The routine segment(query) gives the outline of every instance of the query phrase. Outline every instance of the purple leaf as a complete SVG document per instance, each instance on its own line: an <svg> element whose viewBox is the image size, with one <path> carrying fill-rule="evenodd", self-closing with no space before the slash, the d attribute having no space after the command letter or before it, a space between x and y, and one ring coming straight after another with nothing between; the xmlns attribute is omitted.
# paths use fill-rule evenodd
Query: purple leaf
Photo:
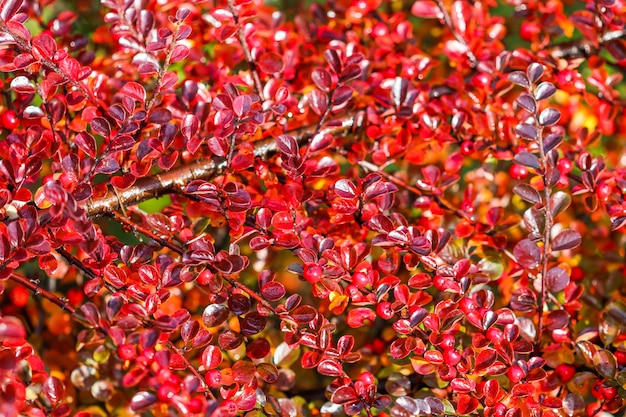
<svg viewBox="0 0 626 417"><path fill-rule="evenodd" d="M539 101L549 98L557 92L556 88L552 83L548 82L542 82L542 83L538 85L535 91L535 98L538 102Z"/></svg>
<svg viewBox="0 0 626 417"><path fill-rule="evenodd" d="M329 49L325 51L324 52L324 56L326 60L331 68L333 72L337 73L341 72L342 63L338 53L335 49Z"/></svg>
<svg viewBox="0 0 626 417"><path fill-rule="evenodd" d="M359 65L355 64L351 64L344 68L343 70L339 76L339 81L340 83L344 83L353 79L357 78L361 75L362 71Z"/></svg>
<svg viewBox="0 0 626 417"><path fill-rule="evenodd" d="M514 251L514 255L519 265L525 268L531 269L536 268L539 264L541 260L541 250L538 245L534 242L528 239L523 239L515 246Z"/></svg>
<svg viewBox="0 0 626 417"><path fill-rule="evenodd" d="M537 104L535 100L531 95L527 94L521 94L516 101L517 104L524 109L530 113L534 114L536 112L537 108Z"/></svg>
<svg viewBox="0 0 626 417"><path fill-rule="evenodd" d="M528 66L526 73L531 83L536 83L543 74L544 72L544 68L542 64L537 63L533 63Z"/></svg>
<svg viewBox="0 0 626 417"><path fill-rule="evenodd" d="M183 118L181 122L181 132L186 139L189 140L196 134L199 128L199 121L196 115L187 114Z"/></svg>
<svg viewBox="0 0 626 417"><path fill-rule="evenodd" d="M541 203L542 199L540 193L535 189L528 184L522 183L524 184L518 184L513 188L513 192L519 196L526 201L535 204Z"/></svg>
<svg viewBox="0 0 626 417"><path fill-rule="evenodd" d="M0 19L4 22L8 21L18 12L22 5L23 0L4 0L0 5Z"/></svg>
<svg viewBox="0 0 626 417"><path fill-rule="evenodd" d="M527 76L524 72L520 71L516 71L511 73L507 76L508 80L518 85L528 89L530 88L530 82Z"/></svg>
<svg viewBox="0 0 626 417"><path fill-rule="evenodd" d="M556 251L563 250L572 249L577 247L581 244L582 240L580 233L574 230L570 229L565 229L558 234L554 239L552 243L552 250Z"/></svg>
<svg viewBox="0 0 626 417"><path fill-rule="evenodd" d="M536 169L539 169L541 165L539 160L537 156L531 153L527 152L521 152L515 155L514 160L517 164Z"/></svg>
<svg viewBox="0 0 626 417"><path fill-rule="evenodd" d="M298 145L294 137L290 135L279 135L276 139L276 143L279 150L288 157L292 157L298 155Z"/></svg>
<svg viewBox="0 0 626 417"><path fill-rule="evenodd" d="M341 179L336 182L334 188L335 192L339 197L347 199L351 199L356 197L357 188L353 182L349 180L345 179Z"/></svg>
<svg viewBox="0 0 626 417"><path fill-rule="evenodd" d="M557 266L550 269L546 275L545 282L549 291L554 292L559 292L563 290L569 284L570 278L568 273L562 268Z"/></svg>
<svg viewBox="0 0 626 417"><path fill-rule="evenodd" d="M514 128L517 135L525 139L530 140L536 140L538 136L538 132L535 126L527 123L520 123Z"/></svg>
<svg viewBox="0 0 626 417"><path fill-rule="evenodd" d="M556 310L550 312L547 316L545 320L545 325L547 329L552 330L561 329L567 327L570 321L570 316L568 312L564 310Z"/></svg>
<svg viewBox="0 0 626 417"><path fill-rule="evenodd" d="M557 123L561 117L560 111L554 108L550 107L545 109L540 113L539 118L539 122L542 126L546 127L547 126L551 126Z"/></svg>

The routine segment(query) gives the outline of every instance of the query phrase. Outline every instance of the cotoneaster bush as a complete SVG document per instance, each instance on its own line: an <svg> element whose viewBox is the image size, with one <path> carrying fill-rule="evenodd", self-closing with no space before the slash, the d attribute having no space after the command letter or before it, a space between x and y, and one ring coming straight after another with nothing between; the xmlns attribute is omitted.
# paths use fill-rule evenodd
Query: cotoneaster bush
<svg viewBox="0 0 626 417"><path fill-rule="evenodd" d="M623 72L626 68L626 5L620 0L577 2L511 0L507 2L458 0L297 2L105 0L101 3L5 0L0 3L0 217L0 416L341 416L578 416L623 415L626 392L626 289L625 272L626 176Z"/></svg>

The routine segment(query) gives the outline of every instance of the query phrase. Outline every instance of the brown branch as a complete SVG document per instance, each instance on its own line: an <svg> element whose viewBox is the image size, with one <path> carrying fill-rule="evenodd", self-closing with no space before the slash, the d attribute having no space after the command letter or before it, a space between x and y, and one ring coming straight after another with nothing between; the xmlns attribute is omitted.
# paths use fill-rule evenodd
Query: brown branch
<svg viewBox="0 0 626 417"><path fill-rule="evenodd" d="M598 53L599 51L605 44L618 39L622 39L626 37L626 30L615 30L604 34L595 42L585 39L574 41L570 41L554 45L546 49L550 57L554 59L569 59L586 58Z"/></svg>
<svg viewBox="0 0 626 417"><path fill-rule="evenodd" d="M132 187L116 192L110 187L105 196L88 200L84 207L88 217L96 217L111 213L123 207L134 205L149 199L176 192L182 192L191 181L199 179L208 180L220 174L227 167L225 160L210 159L196 161L188 165L178 167L164 173L138 179ZM277 152L277 146L274 138L255 142L254 157L264 159ZM347 132L353 126L355 115L352 114L343 118L338 124L325 128L321 132L337 135ZM307 126L307 127L287 132L289 134L294 135L298 143L302 144L309 140L312 134L316 130L316 126Z"/></svg>
<svg viewBox="0 0 626 417"><path fill-rule="evenodd" d="M34 282L14 273L9 276L9 279L15 282L19 285L28 289L36 295L40 295L59 307L73 315L75 315L75 309L66 302L68 301L46 290L38 285Z"/></svg>

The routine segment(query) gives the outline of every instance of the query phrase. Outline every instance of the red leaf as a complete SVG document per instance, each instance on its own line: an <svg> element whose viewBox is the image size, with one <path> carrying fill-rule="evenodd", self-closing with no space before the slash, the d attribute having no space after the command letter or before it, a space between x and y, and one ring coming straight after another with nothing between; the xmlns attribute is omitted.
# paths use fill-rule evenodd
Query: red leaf
<svg viewBox="0 0 626 417"><path fill-rule="evenodd" d="M435 1L429 0L417 0L411 8L411 13L416 16L422 18L438 18L442 15L440 10Z"/></svg>
<svg viewBox="0 0 626 417"><path fill-rule="evenodd" d="M451 13L452 22L454 26L460 35L464 35L467 31L470 20L471 21L473 12L472 7L466 0L457 0L453 2Z"/></svg>
<svg viewBox="0 0 626 417"><path fill-rule="evenodd" d="M261 294L269 301L277 301L283 298L286 292L284 285L280 282L272 281L264 285L261 289Z"/></svg>
<svg viewBox="0 0 626 417"><path fill-rule="evenodd" d="M344 404L351 403L357 400L357 396L355 391L353 387L347 386L342 386L335 391L331 397L331 401L336 404Z"/></svg>
<svg viewBox="0 0 626 417"><path fill-rule="evenodd" d="M326 110L328 106L328 96L324 93L318 89L313 89L309 94L309 104L312 110L320 117Z"/></svg>
<svg viewBox="0 0 626 417"><path fill-rule="evenodd" d="M96 143L95 139L92 135L84 131L79 133L75 136L74 141L79 148L89 156L92 158L96 158Z"/></svg>
<svg viewBox="0 0 626 417"><path fill-rule="evenodd" d="M186 46L182 44L179 44L175 45L172 51L170 58L170 63L174 63L182 60L188 56L189 52L189 48Z"/></svg>
<svg viewBox="0 0 626 417"><path fill-rule="evenodd" d="M317 315L317 311L312 307L307 305L303 305L295 309L291 314L292 318L298 323L301 324L307 323L314 319Z"/></svg>
<svg viewBox="0 0 626 417"><path fill-rule="evenodd" d="M340 363L333 359L325 359L320 362L317 368L318 372L322 375L333 377L337 377L342 375L343 371Z"/></svg>
<svg viewBox="0 0 626 417"><path fill-rule="evenodd" d="M463 415L472 413L478 406L479 404L478 400L466 394L460 394L457 404L457 410L458 414Z"/></svg>
<svg viewBox="0 0 626 417"><path fill-rule="evenodd" d="M352 181L345 179L341 179L335 183L334 190L337 195L342 198L349 199L355 198L357 190L356 185Z"/></svg>
<svg viewBox="0 0 626 417"><path fill-rule="evenodd" d="M43 58L48 59L52 59L57 51L57 46L55 40L49 34L43 33L32 39L32 43L34 50L38 52Z"/></svg>
<svg viewBox="0 0 626 417"><path fill-rule="evenodd" d="M146 99L146 92L143 86L136 82L130 81L125 84L120 91L121 94L125 95L134 99L135 100L143 103Z"/></svg>
<svg viewBox="0 0 626 417"><path fill-rule="evenodd" d="M271 74L278 73L282 72L284 68L284 64L281 56L273 52L266 52L260 56L257 62L260 68L265 72Z"/></svg>
<svg viewBox="0 0 626 417"><path fill-rule="evenodd" d="M198 118L194 115L190 114L186 114L183 118L181 122L181 132L186 139L189 140L196 134L199 128L199 122Z"/></svg>
<svg viewBox="0 0 626 417"><path fill-rule="evenodd" d="M318 88L325 93L329 92L332 85L332 76L329 71L321 68L316 68L313 72L311 76L313 81Z"/></svg>
<svg viewBox="0 0 626 417"><path fill-rule="evenodd" d="M4 0L0 5L0 19L4 22L9 21L19 10L23 4L23 0Z"/></svg>

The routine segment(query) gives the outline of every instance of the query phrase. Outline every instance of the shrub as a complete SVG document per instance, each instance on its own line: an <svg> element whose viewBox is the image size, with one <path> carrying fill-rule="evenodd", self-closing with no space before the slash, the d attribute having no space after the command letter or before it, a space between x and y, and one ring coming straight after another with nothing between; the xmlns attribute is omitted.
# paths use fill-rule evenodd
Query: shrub
<svg viewBox="0 0 626 417"><path fill-rule="evenodd" d="M102 0L102 8L64 2L4 0L0 3L0 70L2 74L0 164L0 416L204 415L209 416L315 416L356 415L406 417L420 415L569 416L623 413L626 383L626 296L623 227L626 223L623 76L626 65L626 7L620 0L577 2L418 0L414 2L370 0L268 4L246 0L187 2Z"/></svg>

